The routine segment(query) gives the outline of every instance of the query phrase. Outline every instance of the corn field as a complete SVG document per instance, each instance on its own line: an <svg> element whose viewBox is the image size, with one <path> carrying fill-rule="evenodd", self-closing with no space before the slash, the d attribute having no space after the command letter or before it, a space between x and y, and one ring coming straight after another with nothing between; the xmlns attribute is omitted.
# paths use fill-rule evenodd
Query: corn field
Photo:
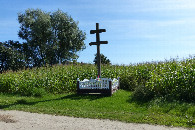
<svg viewBox="0 0 195 130"><path fill-rule="evenodd" d="M162 96L167 96L175 99L191 101L195 101L195 58L189 58L182 61L173 60L162 62L157 62L137 64L125 66L126 65L112 65L102 66L102 78L106 77L109 78L115 78L120 77L120 88L133 91L133 96L139 100L146 99L151 99L155 97ZM3 93L18 94L30 96L36 96L36 95L44 92L57 94L58 93L63 93L76 92L76 82L78 77L81 80L85 79L96 78L97 76L97 70L96 66L92 65L80 65L58 65L51 67L47 67L35 68L27 70L23 70L16 72L9 71L0 75L0 92Z"/></svg>

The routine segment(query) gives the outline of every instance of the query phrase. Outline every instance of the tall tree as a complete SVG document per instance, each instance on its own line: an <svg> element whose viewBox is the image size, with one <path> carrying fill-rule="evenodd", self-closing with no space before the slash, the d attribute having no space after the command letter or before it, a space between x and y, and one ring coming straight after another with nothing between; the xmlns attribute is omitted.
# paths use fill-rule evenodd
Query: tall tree
<svg viewBox="0 0 195 130"><path fill-rule="evenodd" d="M85 41L85 33L82 32L78 27L78 22L76 22L67 14L59 10L53 13L47 12L45 12L39 9L33 10L35 9L28 9L23 13L19 13L18 16L18 20L20 24L19 37L26 41L29 51L30 51L28 55L30 56L29 59L33 60L34 66L40 66L47 63L52 65L65 60L71 60L77 58L76 52L77 52L85 48L84 39Z"/></svg>

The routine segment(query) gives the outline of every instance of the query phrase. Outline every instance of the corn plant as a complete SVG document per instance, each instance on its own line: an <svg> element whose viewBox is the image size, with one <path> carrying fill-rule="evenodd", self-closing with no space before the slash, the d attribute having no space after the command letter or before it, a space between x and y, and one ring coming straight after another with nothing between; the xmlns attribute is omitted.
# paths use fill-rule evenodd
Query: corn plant
<svg viewBox="0 0 195 130"><path fill-rule="evenodd" d="M181 61L173 60L162 62L157 62L137 64L125 66L126 65L102 65L102 78L115 78L120 77L120 88L134 91L133 95L142 96L143 94L147 95L151 97L160 96L166 96L181 100L195 100L195 58L191 58ZM36 95L39 91L43 92L43 90L49 93L63 93L76 92L76 82L78 77L81 80L85 79L96 78L97 76L97 69L95 65L57 65L52 67L45 67L23 70L16 72L12 72L10 71L6 73L0 74L0 92L27 95ZM151 94L144 93L146 92Z"/></svg>

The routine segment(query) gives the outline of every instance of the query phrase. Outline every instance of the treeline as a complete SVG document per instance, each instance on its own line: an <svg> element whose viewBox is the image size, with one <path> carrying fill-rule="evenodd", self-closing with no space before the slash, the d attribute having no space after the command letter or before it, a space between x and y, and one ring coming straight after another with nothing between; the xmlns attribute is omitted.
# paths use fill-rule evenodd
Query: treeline
<svg viewBox="0 0 195 130"><path fill-rule="evenodd" d="M84 39L86 38L86 34L80 30L78 26L78 22L75 22L72 17L65 13L60 10L52 13L50 12L45 12L39 9L28 9L23 13L18 13L18 21L20 25L20 30L19 28L18 36L25 42L21 43L17 41L10 40L4 42L0 42L0 72L11 70L15 71L19 69L31 67L38 67L48 65L46 64L53 65L59 63L64 63L65 61L69 61L76 60L78 57L77 52L85 49Z"/></svg>
<svg viewBox="0 0 195 130"><path fill-rule="evenodd" d="M25 48L26 44L21 44L17 41L15 42L11 40L9 41L8 41L1 43L0 41L0 72L2 73L3 71L10 70L16 71L16 70L24 68L26 66L25 61L26 60L25 57Z"/></svg>

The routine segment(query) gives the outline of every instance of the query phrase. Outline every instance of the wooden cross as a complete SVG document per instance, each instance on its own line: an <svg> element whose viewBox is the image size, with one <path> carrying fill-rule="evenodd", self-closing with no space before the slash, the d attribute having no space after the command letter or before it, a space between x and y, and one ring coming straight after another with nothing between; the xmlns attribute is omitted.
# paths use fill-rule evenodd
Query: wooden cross
<svg viewBox="0 0 195 130"><path fill-rule="evenodd" d="M99 23L96 23L96 30L90 30L90 34L95 34L96 32L96 42L92 42L88 44L91 46L92 45L97 45L97 59L98 73L98 77L101 77L101 64L100 49L100 44L108 44L108 41L100 41L100 35L98 35L102 32L106 32L106 29L99 29Z"/></svg>

